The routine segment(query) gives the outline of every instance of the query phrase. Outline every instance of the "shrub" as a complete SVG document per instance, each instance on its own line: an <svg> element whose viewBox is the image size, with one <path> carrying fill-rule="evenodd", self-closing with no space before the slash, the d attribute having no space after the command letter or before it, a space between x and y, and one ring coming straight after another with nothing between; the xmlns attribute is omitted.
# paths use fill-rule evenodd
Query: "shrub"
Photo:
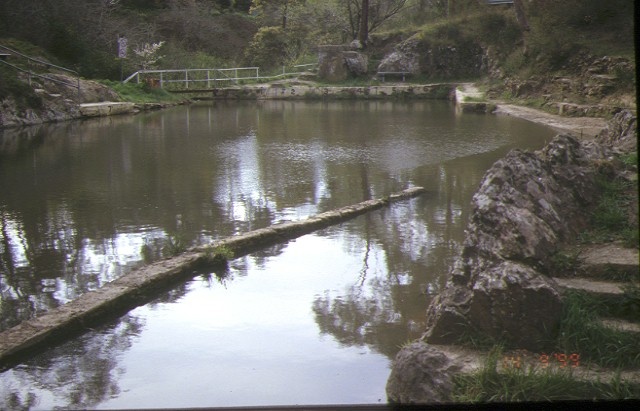
<svg viewBox="0 0 640 411"><path fill-rule="evenodd" d="M37 94L35 92L32 87L18 78L17 72L12 69L2 66L0 66L0 100L7 98L13 98L15 101L19 109L30 108L39 109L43 107L43 102L41 97Z"/></svg>
<svg viewBox="0 0 640 411"><path fill-rule="evenodd" d="M280 27L262 27L255 35L253 40L245 52L245 58L250 65L262 67L266 69L275 68L289 63L293 58L290 45L291 42L285 30Z"/></svg>

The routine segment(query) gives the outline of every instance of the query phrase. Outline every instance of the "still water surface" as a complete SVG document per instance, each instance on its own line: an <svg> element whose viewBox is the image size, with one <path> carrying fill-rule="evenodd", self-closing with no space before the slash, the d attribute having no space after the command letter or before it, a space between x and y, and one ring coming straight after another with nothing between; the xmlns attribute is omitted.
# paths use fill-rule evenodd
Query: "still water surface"
<svg viewBox="0 0 640 411"><path fill-rule="evenodd" d="M5 329L96 288L161 255L168 243L199 244L283 221L291 221L414 186L426 187L425 195L233 261L226 271L194 273L194 278L119 319L51 349L0 375L0 408L72 408L177 407L386 402L384 388L391 360L402 344L420 335L428 302L439 289L459 249L473 193L487 168L512 148L537 149L553 136L553 131L515 118L457 113L447 101L314 102L269 101L256 103L221 103L180 107L165 111L0 132L0 328Z"/></svg>

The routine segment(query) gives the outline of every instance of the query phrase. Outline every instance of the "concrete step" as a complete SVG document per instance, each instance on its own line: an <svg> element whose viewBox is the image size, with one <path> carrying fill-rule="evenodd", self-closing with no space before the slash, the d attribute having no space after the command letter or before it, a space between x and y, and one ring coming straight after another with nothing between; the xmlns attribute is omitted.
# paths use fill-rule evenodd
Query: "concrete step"
<svg viewBox="0 0 640 411"><path fill-rule="evenodd" d="M615 243L593 245L582 249L579 258L580 264L579 269L586 276L603 279L627 281L636 281L640 280L640 270L639 266L640 254L638 249L627 248Z"/></svg>
<svg viewBox="0 0 640 411"><path fill-rule="evenodd" d="M127 114L133 113L135 111L135 107L134 103L126 102L102 102L98 103L85 103L79 105L79 110L82 115L86 117L106 116L110 115Z"/></svg>
<svg viewBox="0 0 640 411"><path fill-rule="evenodd" d="M504 373L519 370L526 372L532 369L540 371L561 372L566 372L578 380L609 382L619 373L620 379L636 384L640 383L640 373L636 370L626 370L622 371L610 368L602 367L582 361L578 353L563 353L559 352L535 353L525 350L507 350L497 360L496 369L499 373ZM433 346L444 353L448 357L454 359L462 365L460 373L470 374L479 370L487 362L488 352L452 345L433 345Z"/></svg>
<svg viewBox="0 0 640 411"><path fill-rule="evenodd" d="M567 290L583 291L596 296L603 297L611 297L622 296L624 293L623 287L624 283L607 281L599 281L583 278L561 278L555 277L554 279L559 286Z"/></svg>
<svg viewBox="0 0 640 411"><path fill-rule="evenodd" d="M620 319L610 318L604 318L600 320L601 324L608 328L629 333L639 334L640 338L640 323Z"/></svg>
<svg viewBox="0 0 640 411"><path fill-rule="evenodd" d="M618 243L606 243L608 244L581 245L568 248L560 252L557 257L562 261L565 267L559 268L553 273L553 277L571 278L575 277L586 278L602 281L640 282L640 269L639 265L640 257L639 250L635 248L628 248Z"/></svg>

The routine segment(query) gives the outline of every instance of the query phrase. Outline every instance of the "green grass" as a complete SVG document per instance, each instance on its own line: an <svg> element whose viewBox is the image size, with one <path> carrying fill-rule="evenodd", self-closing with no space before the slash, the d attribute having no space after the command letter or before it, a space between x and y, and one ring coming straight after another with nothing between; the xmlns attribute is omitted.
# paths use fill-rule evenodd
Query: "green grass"
<svg viewBox="0 0 640 411"><path fill-rule="evenodd" d="M613 317L637 319L640 311L640 292L637 287L628 290L623 297L610 301L601 300L582 292L571 292L566 295L564 312L556 345L559 352L566 352L579 353L581 359L601 366L617 368L640 368L640 346L637 334L614 330L603 326L599 321L599 317Z"/></svg>
<svg viewBox="0 0 640 411"><path fill-rule="evenodd" d="M621 380L619 372L609 382L595 381L584 381L575 379L572 374L572 368L558 369L534 367L524 367L520 368L510 367L500 372L498 363L503 357L502 347L497 346L489 354L481 369L475 373L466 375L462 374L454 377L454 385L453 400L457 402L503 402L602 399L625 399L638 398L640 394L640 384Z"/></svg>
<svg viewBox="0 0 640 411"><path fill-rule="evenodd" d="M629 226L629 209L631 201L634 201L630 191L634 189L634 184L630 181L598 175L596 182L601 195L600 199L591 216L591 225L590 229L581 233L578 240L583 243L600 243L610 241L622 240L626 246L638 248L639 242L638 226ZM622 158L624 164L637 160L637 153L635 159L632 154ZM602 168L608 168L604 164Z"/></svg>
<svg viewBox="0 0 640 411"><path fill-rule="evenodd" d="M571 252L558 252L551 256L550 260L552 275L560 277L568 277L575 276L579 270L581 250Z"/></svg>
<svg viewBox="0 0 640 411"><path fill-rule="evenodd" d="M165 240L165 242L162 248L162 255L165 257L169 257L176 256L186 251L188 247L188 243L182 235L178 234L170 234Z"/></svg>
<svg viewBox="0 0 640 411"><path fill-rule="evenodd" d="M225 245L215 247L211 246L204 249L204 257L206 262L210 264L221 264L226 265L228 261L234 258L234 251L230 247Z"/></svg>
<svg viewBox="0 0 640 411"><path fill-rule="evenodd" d="M170 93L163 89L150 87L146 84L128 83L124 84L116 81L103 80L101 83L113 89L123 101L138 103L176 103L181 101L184 99L177 95Z"/></svg>
<svg viewBox="0 0 640 411"><path fill-rule="evenodd" d="M620 158L626 168L631 169L637 169L638 163L638 152L636 151L632 151L632 152L622 155Z"/></svg>
<svg viewBox="0 0 640 411"><path fill-rule="evenodd" d="M0 100L2 100L10 97L14 99L18 108L21 109L29 108L40 109L43 107L43 100L33 89L30 85L18 78L17 71L4 65L0 65Z"/></svg>

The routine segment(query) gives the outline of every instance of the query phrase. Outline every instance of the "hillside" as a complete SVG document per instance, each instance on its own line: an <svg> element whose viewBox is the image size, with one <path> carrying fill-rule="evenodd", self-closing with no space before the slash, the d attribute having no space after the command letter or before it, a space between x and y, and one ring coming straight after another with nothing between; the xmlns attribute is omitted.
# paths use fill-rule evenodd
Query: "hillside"
<svg viewBox="0 0 640 411"><path fill-rule="evenodd" d="M564 115L610 117L621 108L635 108L635 66L633 36L633 3L625 0L606 1L579 0L523 2L526 28L518 21L513 5L489 6L482 1L457 2L409 0L370 0L371 23L366 48L357 50L369 62L365 72L346 80L360 84L376 84L375 75L378 71L409 72L408 81L420 83L472 81L492 99L512 102ZM355 11L342 3L313 0L261 1L152 0L87 2L80 6L70 1L30 0L8 0L0 3L0 43L46 61L76 70L83 79L118 80L141 68L195 68L259 66L261 74L281 70L282 66L317 61L317 44L347 44L358 35ZM14 100L4 105L42 109L43 100L6 66L1 69L0 98ZM127 58L118 58L118 39L127 37ZM144 99L159 98L152 93ZM25 30L36 25L40 30Z"/></svg>

